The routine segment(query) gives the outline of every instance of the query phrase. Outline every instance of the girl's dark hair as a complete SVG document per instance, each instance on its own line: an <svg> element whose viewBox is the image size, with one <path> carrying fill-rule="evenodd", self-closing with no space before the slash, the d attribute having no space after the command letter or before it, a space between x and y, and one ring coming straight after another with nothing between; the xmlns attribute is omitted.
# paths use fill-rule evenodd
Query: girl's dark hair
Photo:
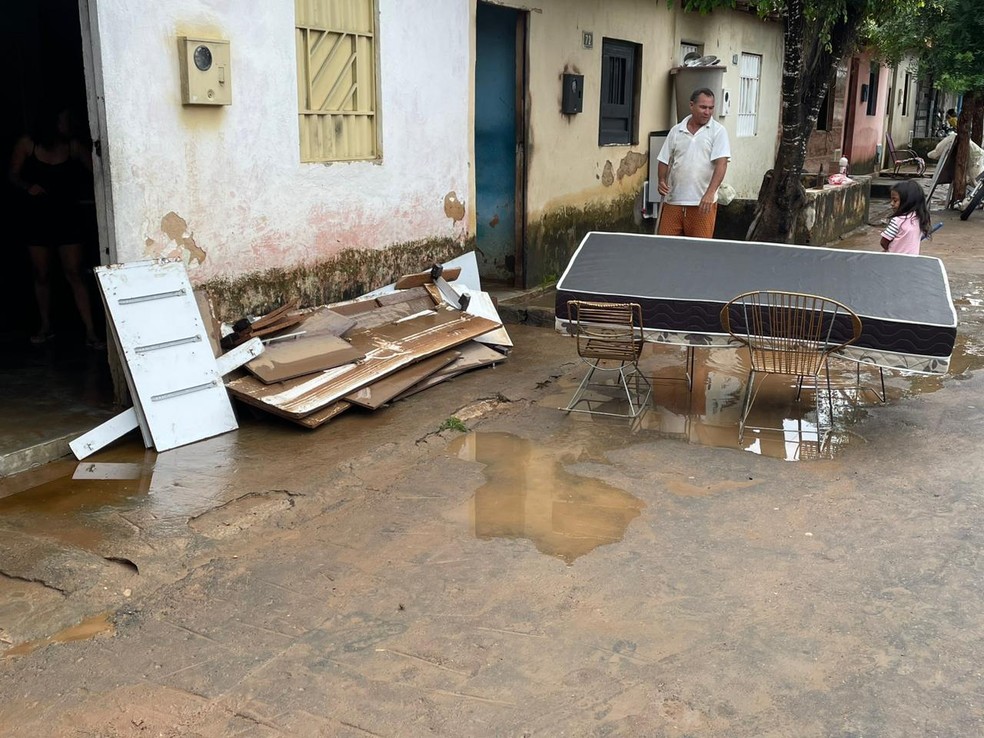
<svg viewBox="0 0 984 738"><path fill-rule="evenodd" d="M894 215L899 216L914 213L918 219L922 233L927 236L930 234L931 224L930 215L922 187L912 180L906 180L897 184L890 189L899 196L899 206Z"/></svg>

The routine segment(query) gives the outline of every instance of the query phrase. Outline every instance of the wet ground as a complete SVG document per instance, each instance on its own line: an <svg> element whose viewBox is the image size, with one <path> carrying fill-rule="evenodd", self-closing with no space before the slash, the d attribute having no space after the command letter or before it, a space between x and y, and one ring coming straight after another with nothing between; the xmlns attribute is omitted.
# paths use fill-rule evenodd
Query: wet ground
<svg viewBox="0 0 984 738"><path fill-rule="evenodd" d="M684 351L670 347L648 347L642 365L655 379L654 405L638 422L560 413L583 372L569 340L545 328L510 326L517 347L508 363L467 375L373 414L345 414L315 433L246 412L240 431L158 455L131 438L80 463L61 461L0 482L0 736L560 735L623 736L980 736L984 729L979 653L984 652L982 445L984 438L984 217L964 223L945 212L946 225L924 252L944 258L962 323L951 374L941 378L886 373L888 402L876 398L877 374L835 366L835 431L809 391L798 404L788 383L770 379L739 445L735 418L746 367L736 351L697 351L692 393L682 379ZM844 241L844 248L877 247L871 231Z"/></svg>

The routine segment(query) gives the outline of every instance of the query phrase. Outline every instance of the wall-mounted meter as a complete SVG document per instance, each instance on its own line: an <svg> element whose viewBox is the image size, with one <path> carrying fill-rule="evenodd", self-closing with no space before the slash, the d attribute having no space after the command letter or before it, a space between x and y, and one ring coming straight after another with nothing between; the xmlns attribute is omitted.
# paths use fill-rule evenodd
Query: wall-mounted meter
<svg viewBox="0 0 984 738"><path fill-rule="evenodd" d="M229 41L178 36L182 103L186 105L231 105L230 46Z"/></svg>
<svg viewBox="0 0 984 738"><path fill-rule="evenodd" d="M731 96L730 91L722 88L720 100L718 102L718 113L719 117L725 117L729 115L731 111Z"/></svg>

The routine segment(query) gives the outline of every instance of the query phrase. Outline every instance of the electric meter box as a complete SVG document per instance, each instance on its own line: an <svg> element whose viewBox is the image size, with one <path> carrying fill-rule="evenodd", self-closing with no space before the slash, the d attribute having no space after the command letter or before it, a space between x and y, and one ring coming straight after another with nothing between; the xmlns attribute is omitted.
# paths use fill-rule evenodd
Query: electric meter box
<svg viewBox="0 0 984 738"><path fill-rule="evenodd" d="M206 39L178 36L178 43L182 104L187 105L228 105L232 103L230 63L230 43L224 40Z"/></svg>

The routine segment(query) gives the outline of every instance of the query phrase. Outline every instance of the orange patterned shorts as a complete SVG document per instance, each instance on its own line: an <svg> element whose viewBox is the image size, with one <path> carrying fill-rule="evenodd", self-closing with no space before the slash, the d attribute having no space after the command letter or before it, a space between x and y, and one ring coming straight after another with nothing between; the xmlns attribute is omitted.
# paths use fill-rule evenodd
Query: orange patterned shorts
<svg viewBox="0 0 984 738"><path fill-rule="evenodd" d="M713 238L716 219L717 204L712 205L710 211L706 214L702 214L698 206L683 206L663 203L661 207L658 230L659 235L679 235L702 238Z"/></svg>

